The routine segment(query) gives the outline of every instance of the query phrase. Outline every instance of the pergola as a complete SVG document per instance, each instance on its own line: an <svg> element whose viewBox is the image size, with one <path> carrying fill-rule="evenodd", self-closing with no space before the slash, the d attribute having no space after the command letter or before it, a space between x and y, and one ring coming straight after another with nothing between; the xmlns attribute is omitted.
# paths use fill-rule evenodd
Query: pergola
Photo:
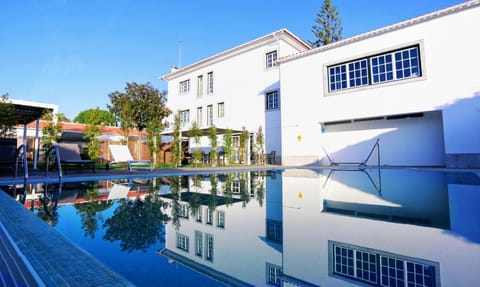
<svg viewBox="0 0 480 287"><path fill-rule="evenodd" d="M49 104L33 102L28 101L11 99L10 100L14 107L16 116L16 125L24 125L23 138L23 144L27 145L26 144L27 136L27 125L32 122L36 121L35 133L34 150L34 163L33 168L36 169L38 160L39 138L39 128L40 126L39 121L42 116L45 112L49 111L53 112L54 118L58 112L58 105Z"/></svg>

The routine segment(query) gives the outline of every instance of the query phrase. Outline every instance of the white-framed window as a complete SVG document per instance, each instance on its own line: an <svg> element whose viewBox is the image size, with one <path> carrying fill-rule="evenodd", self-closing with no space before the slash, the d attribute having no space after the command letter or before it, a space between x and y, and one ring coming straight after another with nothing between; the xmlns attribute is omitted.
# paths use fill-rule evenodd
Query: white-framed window
<svg viewBox="0 0 480 287"><path fill-rule="evenodd" d="M214 91L214 83L213 72L209 72L207 75L207 80L208 84L207 89L207 93L208 95L212 95Z"/></svg>
<svg viewBox="0 0 480 287"><path fill-rule="evenodd" d="M346 277L378 286L418 286L422 287L439 286L439 280L438 263L433 262L421 259L413 258L372 249L337 242L329 241L329 255L334 260L331 260L330 272L341 277Z"/></svg>
<svg viewBox="0 0 480 287"><path fill-rule="evenodd" d="M266 224L266 237L270 240L277 242L282 242L282 238L283 234L282 229L282 222L273 220L267 219Z"/></svg>
<svg viewBox="0 0 480 287"><path fill-rule="evenodd" d="M214 257L214 239L213 235L209 234L205 234L205 259L209 261L213 261Z"/></svg>
<svg viewBox="0 0 480 287"><path fill-rule="evenodd" d="M189 237L183 234L177 232L176 235L176 247L181 250L188 252L189 250Z"/></svg>
<svg viewBox="0 0 480 287"><path fill-rule="evenodd" d="M204 85L203 80L203 75L199 75L197 78L197 97L199 98L203 96Z"/></svg>
<svg viewBox="0 0 480 287"><path fill-rule="evenodd" d="M223 211L217 211L217 227L221 228L225 228L225 212Z"/></svg>
<svg viewBox="0 0 480 287"><path fill-rule="evenodd" d="M266 54L266 69L269 69L274 67L278 64L276 64L277 58L277 51L275 50L267 53Z"/></svg>
<svg viewBox="0 0 480 287"><path fill-rule="evenodd" d="M212 126L213 124L213 105L208 105L207 108L207 126Z"/></svg>
<svg viewBox="0 0 480 287"><path fill-rule="evenodd" d="M203 111L202 107L197 107L197 123L200 128L203 124Z"/></svg>
<svg viewBox="0 0 480 287"><path fill-rule="evenodd" d="M274 91L266 93L265 100L266 110L277 110L280 108L279 95L278 91Z"/></svg>
<svg viewBox="0 0 480 287"><path fill-rule="evenodd" d="M420 77L422 76L419 45L413 46L371 56L327 67L328 73L328 88L330 92L352 88L383 83L412 78Z"/></svg>
<svg viewBox="0 0 480 287"><path fill-rule="evenodd" d="M180 111L180 120L182 124L187 124L189 121L189 110L182 110L184 111Z"/></svg>
<svg viewBox="0 0 480 287"><path fill-rule="evenodd" d="M238 181L232 181L232 185L231 187L232 193L240 193L240 189L241 185L240 181L236 180Z"/></svg>
<svg viewBox="0 0 480 287"><path fill-rule="evenodd" d="M211 208L207 208L206 224L211 225L213 225L213 216L214 214L212 209Z"/></svg>
<svg viewBox="0 0 480 287"><path fill-rule="evenodd" d="M203 256L203 233L199 231L195 230L195 255L201 257Z"/></svg>
<svg viewBox="0 0 480 287"><path fill-rule="evenodd" d="M220 118L224 117L225 113L224 106L224 102L220 102L222 103L218 103L217 108L218 118Z"/></svg>
<svg viewBox="0 0 480 287"><path fill-rule="evenodd" d="M179 83L179 93L181 94L185 94L189 92L190 90L190 81L189 79L184 81L183 81Z"/></svg>
<svg viewBox="0 0 480 287"><path fill-rule="evenodd" d="M266 281L267 285L279 286L283 286L281 284L280 276L282 272L282 271L281 267L270 263L266 262Z"/></svg>
<svg viewBox="0 0 480 287"><path fill-rule="evenodd" d="M180 217L189 219L189 208L187 204L181 204L180 207Z"/></svg>
<svg viewBox="0 0 480 287"><path fill-rule="evenodd" d="M203 215L202 214L203 210L201 206L197 208L195 215L196 222L197 222L201 223L203 219Z"/></svg>
<svg viewBox="0 0 480 287"><path fill-rule="evenodd" d="M240 145L240 136L236 135L232 136L232 146L237 147L241 146Z"/></svg>

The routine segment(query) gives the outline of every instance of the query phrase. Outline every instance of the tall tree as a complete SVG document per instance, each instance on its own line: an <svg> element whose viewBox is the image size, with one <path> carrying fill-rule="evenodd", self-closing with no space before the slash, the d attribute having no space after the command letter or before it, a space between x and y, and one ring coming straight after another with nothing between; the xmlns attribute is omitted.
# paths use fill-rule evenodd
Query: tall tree
<svg viewBox="0 0 480 287"><path fill-rule="evenodd" d="M136 82L126 83L125 92L116 91L109 94L111 105L107 105L110 112L115 116L116 120L120 122L120 126L123 130L127 130L131 128L135 128L140 132L146 129L149 133L158 134L168 125L166 118L170 115L171 111L166 106L166 91L161 92L149 83L143 84L137 84ZM149 143L150 148L159 146L161 142ZM156 141L158 137L150 137L148 141ZM156 156L156 148L151 151Z"/></svg>
<svg viewBox="0 0 480 287"><path fill-rule="evenodd" d="M8 94L1 95L0 104L0 137L14 137L16 134L16 127L15 129L16 121L16 114L14 106L8 98Z"/></svg>
<svg viewBox="0 0 480 287"><path fill-rule="evenodd" d="M318 47L332 43L338 41L342 39L342 29L343 31L341 20L338 12L335 6L333 5L331 0L324 0L320 10L317 14L315 20L316 24L312 27L312 31L317 39L309 42L312 47Z"/></svg>
<svg viewBox="0 0 480 287"><path fill-rule="evenodd" d="M94 109L88 109L80 112L73 120L73 122L78 123L94 125L102 125L111 126L115 125L115 116L109 111L100 109L98 107Z"/></svg>
<svg viewBox="0 0 480 287"><path fill-rule="evenodd" d="M43 120L49 121L53 121L54 115L52 111L47 111L49 112L44 113L41 118ZM57 121L62 122L71 122L71 120L66 117L64 113L59 113L55 115L57 119Z"/></svg>

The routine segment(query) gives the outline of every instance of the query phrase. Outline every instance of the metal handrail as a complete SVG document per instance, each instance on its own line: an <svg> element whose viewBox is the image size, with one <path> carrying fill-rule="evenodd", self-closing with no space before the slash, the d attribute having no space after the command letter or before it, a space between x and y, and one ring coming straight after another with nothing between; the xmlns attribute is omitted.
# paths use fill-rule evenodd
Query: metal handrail
<svg viewBox="0 0 480 287"><path fill-rule="evenodd" d="M59 150L58 146L55 145L53 146L47 150L46 155L46 160L45 177L48 177L48 171L50 163L50 155L52 152L52 150L55 154L55 157L57 162L58 174L60 180L63 177L62 166L61 166Z"/></svg>
<svg viewBox="0 0 480 287"><path fill-rule="evenodd" d="M28 163L26 153L26 145L24 144L22 144L17 148L16 155L17 153L17 157L15 163L15 168L14 177L17 177L18 173L19 158L22 158L20 159L23 165L24 171L24 179L27 180L28 178Z"/></svg>

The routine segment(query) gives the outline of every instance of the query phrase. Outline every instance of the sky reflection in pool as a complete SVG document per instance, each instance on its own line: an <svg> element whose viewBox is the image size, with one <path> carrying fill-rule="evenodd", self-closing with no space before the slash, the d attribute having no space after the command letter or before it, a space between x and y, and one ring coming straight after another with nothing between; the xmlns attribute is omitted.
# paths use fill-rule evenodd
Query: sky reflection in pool
<svg viewBox="0 0 480 287"><path fill-rule="evenodd" d="M51 225L120 274L139 286L188 286L193 285L212 286L223 285L286 286L303 283L325 286L354 286L360 284L408 286L410 282L423 286L474 286L480 279L476 269L480 264L480 181L477 174L470 172L462 173L400 169L333 170L329 169L288 169L283 172L263 171L131 180L72 183L63 183L58 194L59 185L39 185L29 186L25 195L17 191L16 197Z"/></svg>

